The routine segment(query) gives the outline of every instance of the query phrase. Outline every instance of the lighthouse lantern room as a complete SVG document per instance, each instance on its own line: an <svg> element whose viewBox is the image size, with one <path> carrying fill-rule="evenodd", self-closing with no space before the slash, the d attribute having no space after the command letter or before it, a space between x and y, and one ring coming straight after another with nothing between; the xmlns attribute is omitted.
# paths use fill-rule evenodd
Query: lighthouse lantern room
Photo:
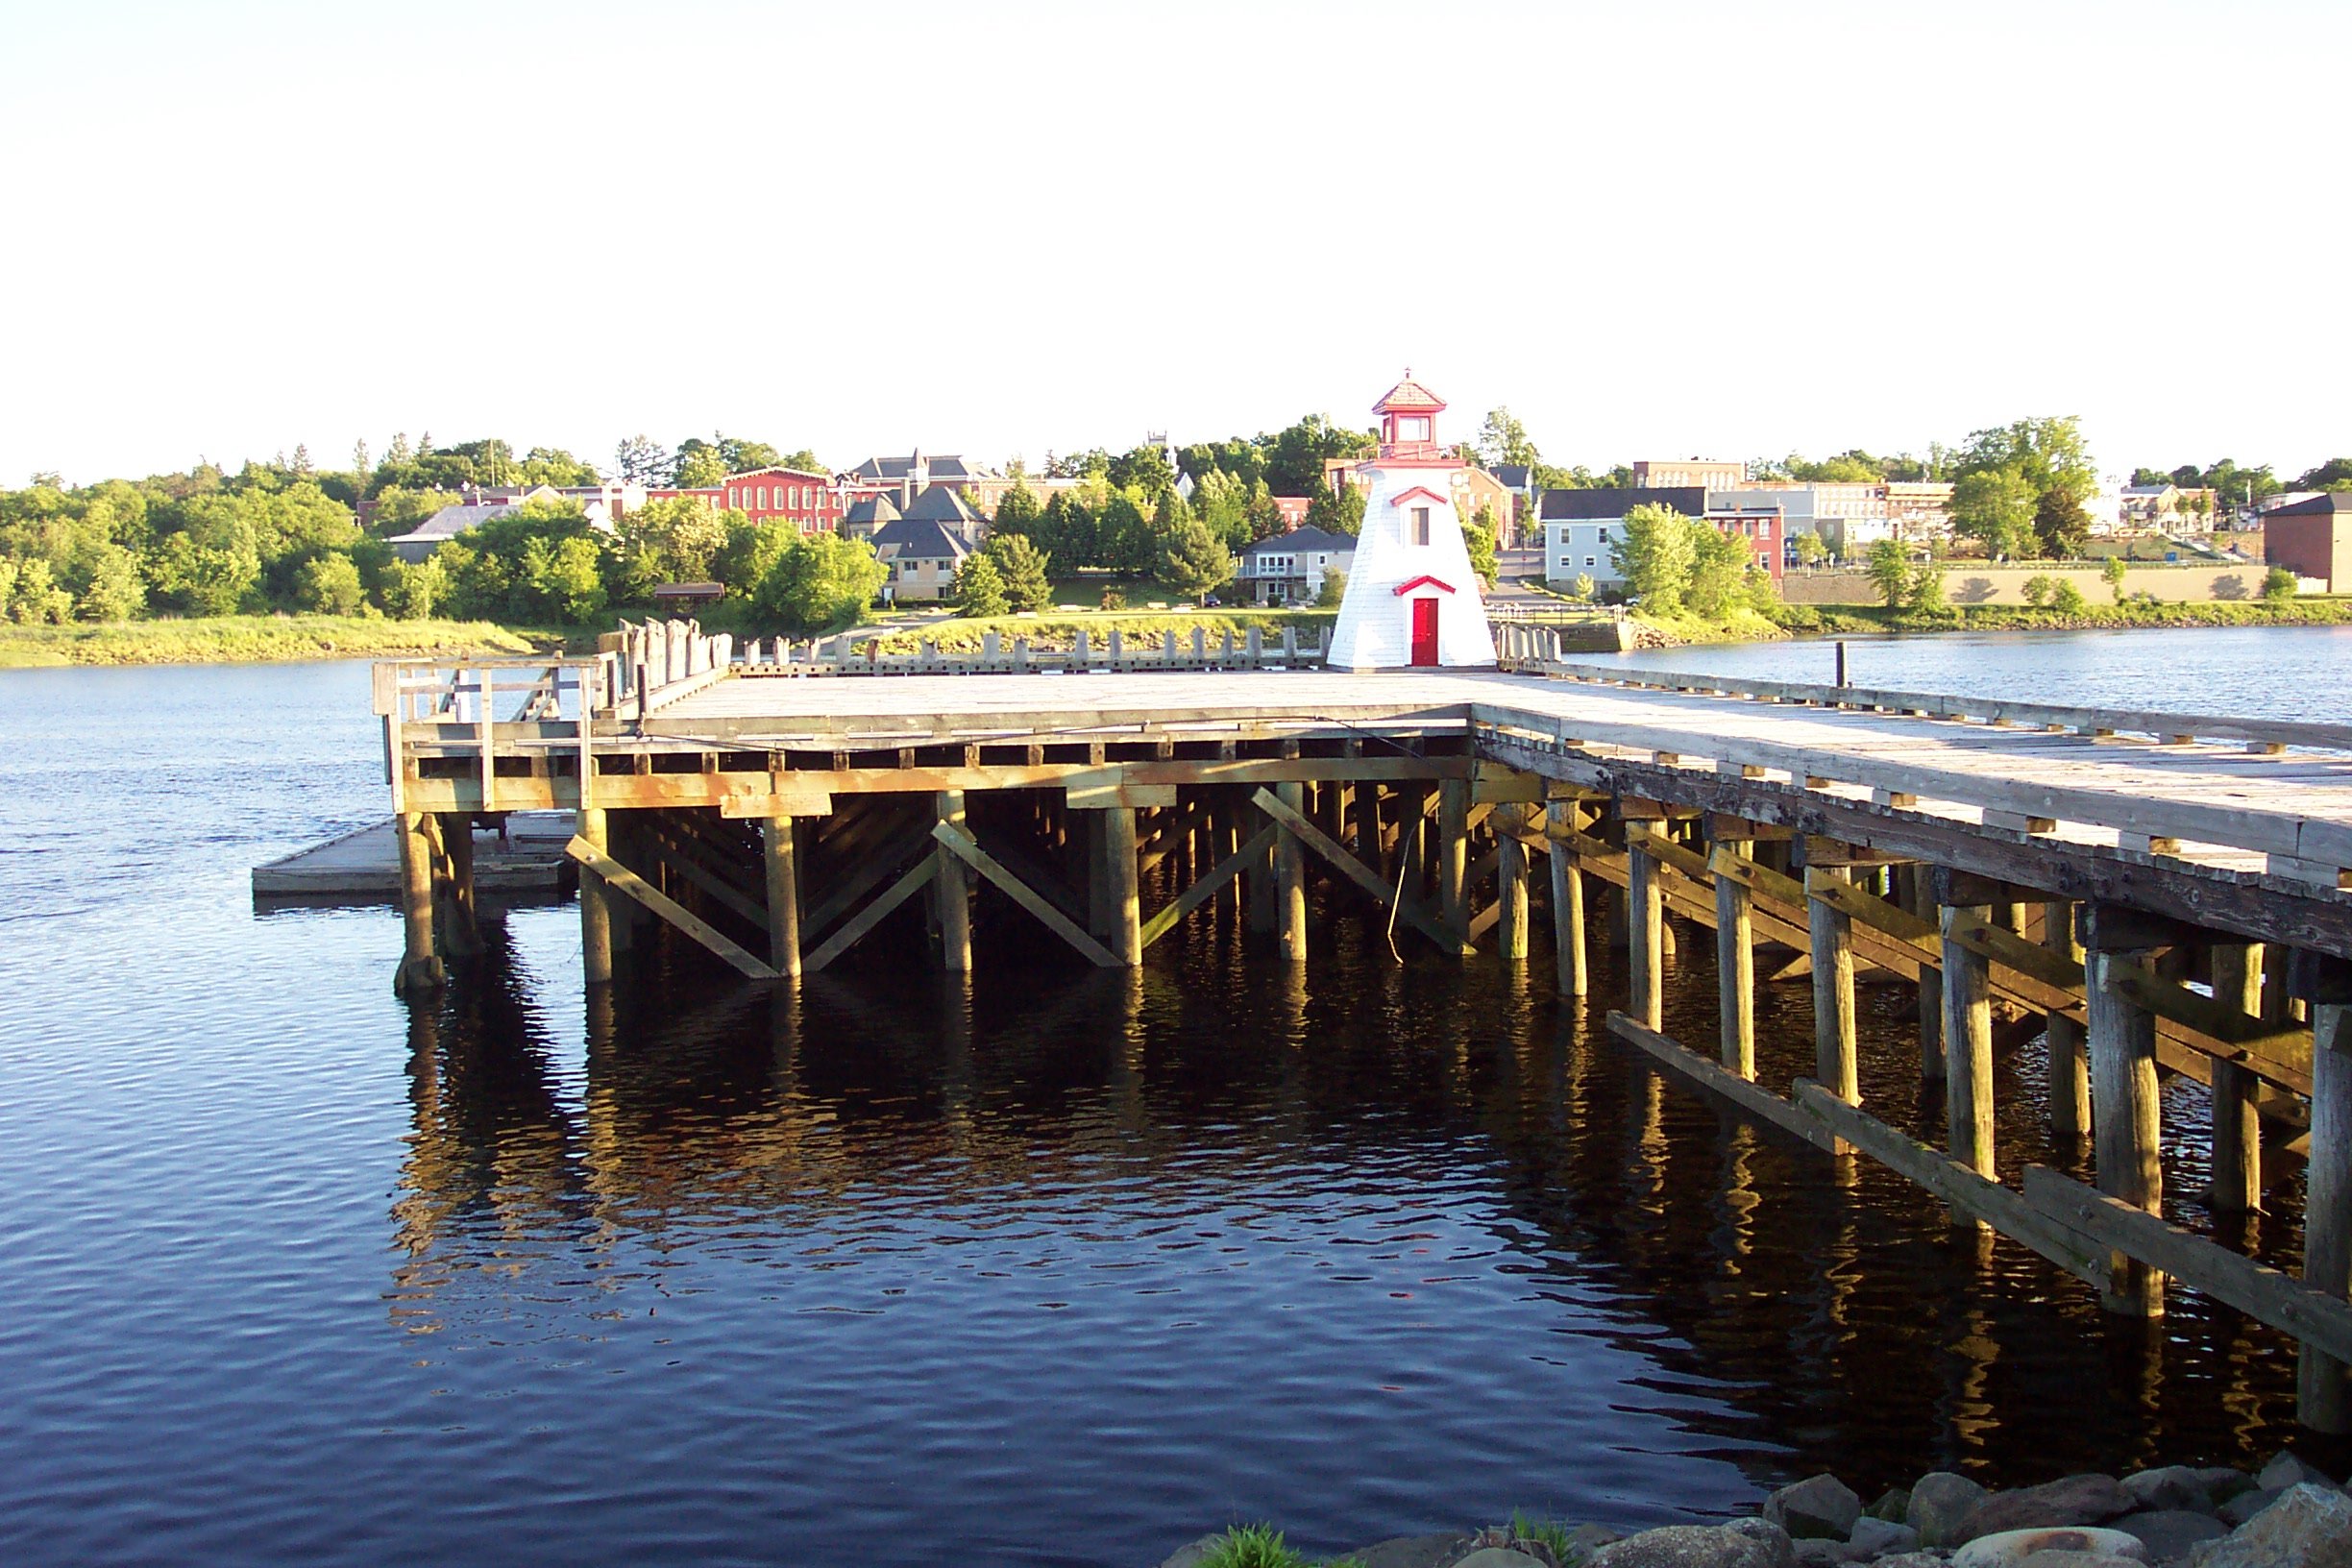
<svg viewBox="0 0 2352 1568"><path fill-rule="evenodd" d="M1326 663L1332 668L1357 671L1422 667L1490 667L1496 662L1492 639L1452 495L1452 476L1463 463L1439 446L1435 426L1446 403L1412 379L1410 371L1375 404L1383 434L1377 457L1358 468L1354 478L1368 488L1362 529Z"/></svg>

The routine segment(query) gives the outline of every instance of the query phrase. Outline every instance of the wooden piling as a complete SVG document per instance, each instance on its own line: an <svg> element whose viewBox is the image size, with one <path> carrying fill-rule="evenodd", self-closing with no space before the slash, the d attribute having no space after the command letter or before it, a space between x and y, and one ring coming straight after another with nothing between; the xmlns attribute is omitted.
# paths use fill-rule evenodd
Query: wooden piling
<svg viewBox="0 0 2352 1568"><path fill-rule="evenodd" d="M1718 875L1713 878L1716 913L1721 1053L1723 1066L1744 1080L1754 1080L1753 940L1752 899L1749 887L1728 876ZM1750 840L1720 841L1723 846L1744 859L1753 857Z"/></svg>
<svg viewBox="0 0 2352 1568"><path fill-rule="evenodd" d="M1952 939L1955 928L1961 921L1989 919L1990 905L1944 906L1940 906L1943 1014L1942 1031L1945 1041L1948 1151L1952 1158L1984 1177L1996 1178L1994 1092L1990 966L1985 957Z"/></svg>
<svg viewBox="0 0 2352 1568"><path fill-rule="evenodd" d="M2162 1180L2155 1017L2108 985L2109 977L2138 966L2135 954L2102 949L2095 930L2086 968L2086 993L2096 1178L2100 1191L2151 1213L2162 1213ZM2157 1316L2164 1311L2164 1275L2118 1253L2111 1262L2112 1283L2101 1301L2110 1311L2129 1315Z"/></svg>
<svg viewBox="0 0 2352 1568"><path fill-rule="evenodd" d="M1850 917L1821 897L1807 897L1816 1047L1816 1078L1825 1090L1849 1104L1859 1104L1857 1027L1855 1010L1853 941ZM1807 870L1808 882L1824 879L1846 882L1845 867L1818 867Z"/></svg>
<svg viewBox="0 0 2352 1568"><path fill-rule="evenodd" d="M933 891L940 934L942 970L950 973L968 973L971 968L970 906L971 894L971 871L959 855L935 854L936 868ZM962 830L967 830L965 796L962 791L942 791L934 796L937 821Z"/></svg>
<svg viewBox="0 0 2352 1568"><path fill-rule="evenodd" d="M404 810L398 818L397 832L401 867L404 945L403 961L395 976L395 992L404 994L421 994L437 990L445 981L445 969L434 943L432 850L425 814Z"/></svg>
<svg viewBox="0 0 2352 1568"><path fill-rule="evenodd" d="M1304 965L1307 957L1307 919L1305 891L1305 850L1297 836L1286 828L1278 833L1274 847L1278 940L1283 957L1293 965ZM1294 811L1302 810L1303 787L1300 783L1282 783L1275 786L1278 798Z"/></svg>
<svg viewBox="0 0 2352 1568"><path fill-rule="evenodd" d="M1625 897L1630 962L1629 1012L1635 1019L1654 1031L1663 1029L1663 916L1657 861L1635 844L1629 851L1629 883Z"/></svg>
<svg viewBox="0 0 2352 1568"><path fill-rule="evenodd" d="M1243 873L1247 927L1252 933L1277 934L1280 926L1279 900L1276 882L1277 846L1270 843ZM1248 810L1244 833L1239 834L1244 844L1270 821L1264 814L1252 808Z"/></svg>
<svg viewBox="0 0 2352 1568"><path fill-rule="evenodd" d="M786 979L797 979L801 971L797 857L793 817L772 817L762 822L763 855L772 967Z"/></svg>
<svg viewBox="0 0 2352 1568"><path fill-rule="evenodd" d="M1099 845L1109 928L1105 945L1128 968L1138 967L1141 960L1139 899L1135 812L1133 807L1117 806L1092 813L1100 819Z"/></svg>
<svg viewBox="0 0 2352 1568"><path fill-rule="evenodd" d="M439 843L446 877L438 912L440 943L446 954L469 959L484 951L480 931L475 881L475 862L471 812L435 813L432 826Z"/></svg>
<svg viewBox="0 0 2352 1568"><path fill-rule="evenodd" d="M2217 1057L2212 1063L2211 1185L2207 1201L2217 1213L2250 1213L2262 1210L2261 1139L2256 1097L2258 1078L2242 1065ZM2212 947L2212 990L2215 1000L2259 1017L2262 1011L2265 954L2263 944L2228 943Z"/></svg>
<svg viewBox="0 0 2352 1568"><path fill-rule="evenodd" d="M1528 849L1512 831L1502 831L1497 845L1498 952L1507 962L1524 963L1528 955L1529 938Z"/></svg>
<svg viewBox="0 0 2352 1568"><path fill-rule="evenodd" d="M1440 781L1437 831L1438 903L1440 922L1458 935L1467 932L1468 811L1472 800L1469 780L1448 779Z"/></svg>
<svg viewBox="0 0 2352 1568"><path fill-rule="evenodd" d="M1555 837L1550 855L1551 900L1556 950L1556 989L1561 995L1586 996L1588 985L1585 905L1583 878L1575 857L1556 836L1576 829L1576 809L1570 801L1555 801L1547 809L1548 826Z"/></svg>
<svg viewBox="0 0 2352 1568"><path fill-rule="evenodd" d="M583 865L578 871L584 978L589 985L608 984L613 977L611 896L597 872ZM589 806L578 810L575 833L600 854L609 851L607 812L604 808Z"/></svg>
<svg viewBox="0 0 2352 1568"><path fill-rule="evenodd" d="M1352 792L1351 801L1356 840L1355 848L1358 858L1376 872L1383 868L1382 834L1380 817L1380 786L1377 781L1366 780L1357 783Z"/></svg>
<svg viewBox="0 0 2352 1568"><path fill-rule="evenodd" d="M2081 1026L2074 1019L2053 1012L2046 1020L2047 1066L2046 1099L2052 1134L2059 1138L2078 1139L2091 1131L2091 1094L2089 1064ZM2081 964L2085 954L2074 933L2074 908L2071 900L2052 899L2045 903L2044 945L2067 956L2070 963Z"/></svg>
<svg viewBox="0 0 2352 1568"><path fill-rule="evenodd" d="M2307 1177L2303 1284L2340 1300L2352 1292L2352 1004L2313 1000L2309 1008L2314 1030L2314 1083ZM2306 1344L2301 1348L2298 1374L2298 1416L2303 1424L2320 1432L2339 1434L2352 1432L2352 1388L2345 1364Z"/></svg>

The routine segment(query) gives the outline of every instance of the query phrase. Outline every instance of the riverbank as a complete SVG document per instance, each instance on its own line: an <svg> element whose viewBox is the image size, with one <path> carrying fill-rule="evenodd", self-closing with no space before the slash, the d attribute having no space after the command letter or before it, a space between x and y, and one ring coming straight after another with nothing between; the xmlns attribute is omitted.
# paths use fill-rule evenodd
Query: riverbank
<svg viewBox="0 0 2352 1568"><path fill-rule="evenodd" d="M1688 615L1664 617L1633 613L1641 647L1666 647L1760 642L1796 637L1885 634L1922 635L2001 630L2070 630L2319 625L2352 625L2352 596L2266 601L2093 604L2075 611L2013 605L1956 605L1939 613L1876 606L1772 605L1768 610L1739 609L1719 620Z"/></svg>
<svg viewBox="0 0 2352 1568"><path fill-rule="evenodd" d="M74 666L283 662L320 659L462 654L529 654L560 646L561 634L511 628L485 622L407 621L318 615L221 617L184 620L38 625L0 625L0 668Z"/></svg>
<svg viewBox="0 0 2352 1568"><path fill-rule="evenodd" d="M1080 629L1099 648L1115 629L1126 641L1157 644L1171 630L1187 646L1194 629L1200 629L1214 647L1230 629L1238 643L1254 627L1267 641L1277 641L1286 627L1305 635L1329 628L1336 619L1335 610L1287 610L1218 609L1158 612L1117 611L952 618L910 630L886 634L876 640L885 654L918 653L927 642L945 653L978 653L986 634L995 632L1007 649L1016 638L1026 638L1034 650L1068 650Z"/></svg>
<svg viewBox="0 0 2352 1568"><path fill-rule="evenodd" d="M1868 1503L1832 1474L1817 1475L1771 1493L1755 1514L1714 1525L1669 1526L1623 1535L1604 1524L1568 1524L1519 1510L1503 1526L1380 1541L1332 1558L1311 1558L1288 1547L1282 1533L1265 1525L1237 1526L1188 1544L1163 1560L1159 1568L2335 1568L2352 1556L2352 1501L2325 1473L2283 1451L2253 1474L2227 1466L2147 1468L2121 1476L2083 1474L1998 1492L1956 1473L1936 1471Z"/></svg>

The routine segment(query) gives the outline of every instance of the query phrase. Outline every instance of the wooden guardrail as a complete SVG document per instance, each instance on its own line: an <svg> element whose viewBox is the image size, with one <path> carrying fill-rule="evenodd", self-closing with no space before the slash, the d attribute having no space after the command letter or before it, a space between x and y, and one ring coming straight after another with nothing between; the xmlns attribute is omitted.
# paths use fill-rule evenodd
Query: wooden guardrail
<svg viewBox="0 0 2352 1568"><path fill-rule="evenodd" d="M575 752L581 778L590 778L591 720L610 708L618 673L611 655L589 658L514 658L398 660L377 663L372 671L372 707L383 723L387 779L396 812L404 810L404 751L418 740L478 758L482 811L499 810L495 760L501 754Z"/></svg>
<svg viewBox="0 0 2352 1568"><path fill-rule="evenodd" d="M853 648L846 635L814 642L778 639L747 642L733 673L747 676L800 676L995 674L1097 671L1295 670L1321 667L1328 648L1328 632L1319 630L1307 640L1287 625L1270 643L1255 625L1237 637L1230 627L1213 644L1203 627L1194 626L1188 638L1171 629L1152 638L1130 638L1115 627L1100 638L1081 627L1068 649L1037 649L1025 636L1007 639L994 630L984 632L977 650L946 650L924 639L915 653L883 653L872 640Z"/></svg>

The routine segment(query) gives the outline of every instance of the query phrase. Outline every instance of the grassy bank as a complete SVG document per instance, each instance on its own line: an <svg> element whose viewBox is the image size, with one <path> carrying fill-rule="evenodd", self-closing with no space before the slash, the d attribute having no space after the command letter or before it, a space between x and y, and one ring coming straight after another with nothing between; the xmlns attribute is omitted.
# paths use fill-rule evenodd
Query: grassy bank
<svg viewBox="0 0 2352 1568"><path fill-rule="evenodd" d="M524 632L483 622L405 621L305 614L301 616L241 616L185 620L37 625L0 625L0 669L47 666L269 662L317 659L463 653L530 653L561 642L556 634Z"/></svg>
<svg viewBox="0 0 2352 1568"><path fill-rule="evenodd" d="M1229 628L1239 642L1254 625L1267 641L1278 640L1285 626L1296 628L1303 638L1333 624L1336 611L1288 610L1219 610L1206 611L1055 613L951 619L914 631L894 633L877 640L884 653L917 653L926 640L948 653L979 651L986 632L997 632L1005 649L1017 638L1026 638L1035 649L1068 649L1082 628L1097 647L1115 629L1125 640L1157 642L1172 629L1188 645L1194 627L1202 629L1211 646L1218 646Z"/></svg>
<svg viewBox="0 0 2352 1568"><path fill-rule="evenodd" d="M2021 605L1954 606L1939 614L1874 606L1779 606L1773 615L1783 634L1899 632L1926 633L1957 630L2162 628L2214 626L2352 625L2352 597L2297 598L2277 603L2263 600L2094 604L2072 612Z"/></svg>

